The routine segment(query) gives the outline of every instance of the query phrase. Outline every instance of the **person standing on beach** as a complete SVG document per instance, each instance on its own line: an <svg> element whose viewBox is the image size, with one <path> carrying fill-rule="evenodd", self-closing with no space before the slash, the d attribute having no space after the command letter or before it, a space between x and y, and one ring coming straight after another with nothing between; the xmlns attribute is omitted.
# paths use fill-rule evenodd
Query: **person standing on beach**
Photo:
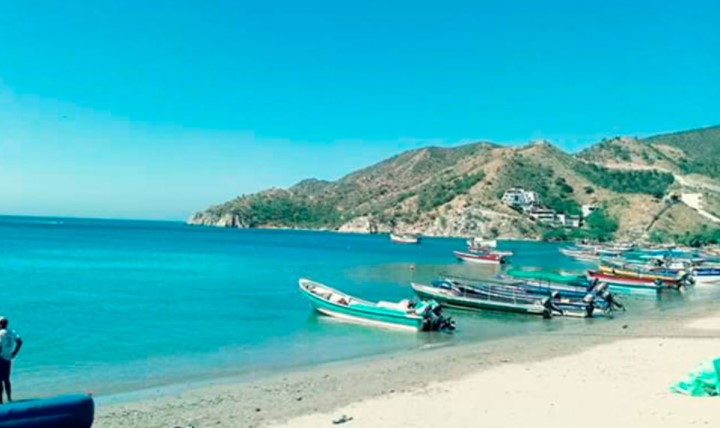
<svg viewBox="0 0 720 428"><path fill-rule="evenodd" d="M12 394L10 378L11 366L11 362L17 355L21 348L23 343L21 338L12 330L8 330L8 321L5 317L0 317L0 404L3 404L3 388L5 389L8 401L12 401Z"/></svg>

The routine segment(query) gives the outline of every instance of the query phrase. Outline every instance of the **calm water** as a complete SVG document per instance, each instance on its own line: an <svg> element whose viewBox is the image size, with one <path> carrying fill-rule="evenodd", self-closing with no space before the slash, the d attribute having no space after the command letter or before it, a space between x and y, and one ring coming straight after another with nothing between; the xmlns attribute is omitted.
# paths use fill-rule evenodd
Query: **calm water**
<svg viewBox="0 0 720 428"><path fill-rule="evenodd" d="M306 277L328 283L363 298L393 300L412 297L410 281L428 281L442 271L471 275L493 274L493 268L466 266L454 261L451 251L465 247L460 239L426 239L418 246L392 244L386 236L375 236L292 231L238 230L192 227L180 223L158 222L0 217L0 314L7 316L26 344L14 367L18 396L90 390L102 395L225 375L254 375L272 370L376 354L506 336L570 330L587 322L614 322L607 320L544 320L510 314L480 313L453 313L459 327L456 334L412 334L373 329L336 322L314 314L297 290L297 278ZM575 269L586 267L561 256L555 244L505 241L500 247L516 251L515 264ZM636 314L648 308L670 308L694 297L685 295L678 298L637 300L631 303Z"/></svg>

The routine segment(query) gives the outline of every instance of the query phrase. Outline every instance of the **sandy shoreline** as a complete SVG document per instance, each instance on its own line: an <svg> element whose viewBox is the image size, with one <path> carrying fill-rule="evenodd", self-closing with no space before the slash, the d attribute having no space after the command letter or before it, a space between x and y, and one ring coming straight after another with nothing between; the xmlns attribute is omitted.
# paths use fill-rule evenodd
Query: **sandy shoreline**
<svg viewBox="0 0 720 428"><path fill-rule="evenodd" d="M374 398L325 413L317 413L297 418L272 427L313 428L333 425L332 421L343 415L354 418L347 426L360 427L478 427L522 427L537 423L541 426L563 427L568 426L605 427L609 424L622 427L657 427L718 426L720 419L717 400L692 398L671 394L667 387L700 361L710 358L720 352L720 339L673 339L649 338L635 339L596 346L580 353L533 363L514 363L475 373L458 380L433 383L423 388L387 397ZM670 348L669 353L662 358L649 357Z"/></svg>
<svg viewBox="0 0 720 428"><path fill-rule="evenodd" d="M720 354L720 321L717 309L709 306L683 316L684 322L671 313L650 314L642 319L625 320L621 317L607 322L588 324L575 333L545 334L424 350L405 354L332 364L276 375L254 381L207 386L136 402L99 406L95 427L194 427L335 426L330 422L344 413L354 418L347 426L448 426L442 421L453 420L451 426L477 426L477 409L484 408L487 426L521 426L536 422L540 416L552 419L555 427L571 420L576 423L584 416L574 408L594 408L592 420L603 420L601 414L640 426L687 426L690 420L720 422L703 402L718 403L668 394L668 387L703 360ZM516 412L519 419L508 419L506 412ZM663 404L653 411L654 399ZM510 404L528 411L514 411Z"/></svg>

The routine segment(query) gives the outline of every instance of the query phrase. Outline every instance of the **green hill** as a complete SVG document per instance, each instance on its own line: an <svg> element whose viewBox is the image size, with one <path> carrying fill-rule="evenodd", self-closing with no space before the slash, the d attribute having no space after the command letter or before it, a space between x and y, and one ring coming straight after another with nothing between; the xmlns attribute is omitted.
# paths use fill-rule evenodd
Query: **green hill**
<svg viewBox="0 0 720 428"><path fill-rule="evenodd" d="M715 126L701 129L659 135L641 140L644 143L656 148L670 147L681 150L683 155L675 160L680 170L686 174L702 174L714 178L720 178L720 126Z"/></svg>
<svg viewBox="0 0 720 428"><path fill-rule="evenodd" d="M604 206L608 218L618 220L618 234L626 236L644 234L649 224L657 224L664 228L687 230L708 222L683 204L669 211L668 218L657 219L657 214L665 212L662 201L683 187L675 179L677 173L690 172L715 177L718 145L712 143L720 128L663 135L646 139L618 138L605 140L575 155L569 154L546 142L535 142L518 148L484 142L449 148L429 147L405 152L350 174L336 181L304 180L287 189L273 189L239 197L195 214L188 222L195 224L240 227L269 227L304 228L368 232L397 229L433 235L511 235L525 237L541 236L546 228L500 202L501 195L509 188L518 187L537 192L544 205L559 212L578 214L583 203Z"/></svg>

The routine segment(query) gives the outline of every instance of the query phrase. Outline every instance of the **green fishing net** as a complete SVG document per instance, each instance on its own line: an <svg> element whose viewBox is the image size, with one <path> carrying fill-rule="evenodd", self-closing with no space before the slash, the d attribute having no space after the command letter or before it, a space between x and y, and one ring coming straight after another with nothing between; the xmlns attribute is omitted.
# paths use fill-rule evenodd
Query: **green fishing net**
<svg viewBox="0 0 720 428"><path fill-rule="evenodd" d="M679 382L671 386L671 391L695 397L712 396L716 396L720 395L720 358L718 358L704 363L688 375L687 379Z"/></svg>

